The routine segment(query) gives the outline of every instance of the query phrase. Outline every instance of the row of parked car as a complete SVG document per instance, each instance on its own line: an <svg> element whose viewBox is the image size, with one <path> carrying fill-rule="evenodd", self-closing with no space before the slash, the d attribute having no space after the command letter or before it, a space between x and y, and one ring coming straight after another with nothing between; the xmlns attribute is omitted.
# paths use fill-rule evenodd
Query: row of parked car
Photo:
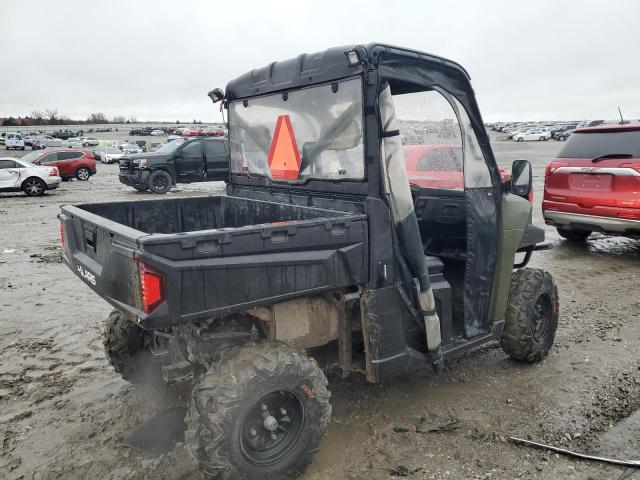
<svg viewBox="0 0 640 480"><path fill-rule="evenodd" d="M224 136L226 131L222 128L203 126L199 126L195 127L179 127L175 128L171 127L164 127L158 128L152 127L135 128L129 131L129 136L150 136L175 135L188 137L201 136Z"/></svg>
<svg viewBox="0 0 640 480"><path fill-rule="evenodd" d="M550 139L561 141L566 141L577 128L597 126L605 122L602 120L593 120L595 121L576 122L499 122L486 125L490 128L495 131L506 133L508 138L514 141L520 142L525 141L546 141Z"/></svg>
<svg viewBox="0 0 640 480"><path fill-rule="evenodd" d="M32 150L36 150L48 148L58 148L62 147L77 148L96 146L99 144L99 139L91 137L73 137L65 139L56 138L51 135L23 135L18 132L4 132L0 134L0 144L4 145L6 150L25 150L26 147L30 147Z"/></svg>

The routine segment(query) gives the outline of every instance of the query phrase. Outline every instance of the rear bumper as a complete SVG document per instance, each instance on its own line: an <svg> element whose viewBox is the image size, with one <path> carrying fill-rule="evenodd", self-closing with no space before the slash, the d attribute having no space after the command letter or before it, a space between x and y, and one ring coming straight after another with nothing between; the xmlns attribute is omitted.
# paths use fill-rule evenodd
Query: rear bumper
<svg viewBox="0 0 640 480"><path fill-rule="evenodd" d="M45 180L46 186L47 184L47 189L54 189L58 188L61 182L61 178L59 177L49 177Z"/></svg>
<svg viewBox="0 0 640 480"><path fill-rule="evenodd" d="M640 220L625 219L612 217L608 217L580 214L546 210L543 214L546 224L558 227L578 227L582 229L587 229L595 231L600 231L616 233L623 233L640 232Z"/></svg>

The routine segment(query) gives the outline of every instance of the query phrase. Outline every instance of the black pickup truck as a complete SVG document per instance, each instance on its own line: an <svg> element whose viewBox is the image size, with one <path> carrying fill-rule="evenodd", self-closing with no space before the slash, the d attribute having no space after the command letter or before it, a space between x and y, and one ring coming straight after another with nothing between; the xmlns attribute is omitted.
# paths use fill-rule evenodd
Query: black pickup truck
<svg viewBox="0 0 640 480"><path fill-rule="evenodd" d="M175 141L165 144L159 149L153 152L122 157L119 162L119 181L140 191L148 190L160 194L167 193L175 184L210 181L228 181L229 167L229 149L227 140L223 138L197 138L181 142Z"/></svg>

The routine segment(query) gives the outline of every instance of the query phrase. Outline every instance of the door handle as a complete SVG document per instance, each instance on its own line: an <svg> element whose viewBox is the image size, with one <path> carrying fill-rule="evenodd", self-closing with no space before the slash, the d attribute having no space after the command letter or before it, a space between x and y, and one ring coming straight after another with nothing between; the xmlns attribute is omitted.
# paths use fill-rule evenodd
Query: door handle
<svg viewBox="0 0 640 480"><path fill-rule="evenodd" d="M8 173L14 174L18 174L19 172L16 170L10 169L9 168Z"/></svg>

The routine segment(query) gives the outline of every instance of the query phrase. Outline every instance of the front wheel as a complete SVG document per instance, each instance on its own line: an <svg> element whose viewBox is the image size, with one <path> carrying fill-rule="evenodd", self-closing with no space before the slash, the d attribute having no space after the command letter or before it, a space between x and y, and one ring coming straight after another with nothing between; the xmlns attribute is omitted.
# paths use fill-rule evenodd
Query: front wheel
<svg viewBox="0 0 640 480"><path fill-rule="evenodd" d="M77 169L75 174L76 178L80 181L85 181L89 180L91 174L88 168L82 167L78 169Z"/></svg>
<svg viewBox="0 0 640 480"><path fill-rule="evenodd" d="M521 137L517 138L518 143L519 142L522 142L524 140L523 137Z"/></svg>
<svg viewBox="0 0 640 480"><path fill-rule="evenodd" d="M203 377L200 383L195 387L188 417L188 428L184 439L199 461L207 480L262 480L293 479L303 472L317 451L331 414L326 377L315 361L304 353L283 344L266 343L242 347L231 353Z"/></svg>
<svg viewBox="0 0 640 480"><path fill-rule="evenodd" d="M530 363L539 362L547 355L554 341L559 315L559 302L557 286L551 274L543 270L523 268L513 273L510 289L504 329L501 340L501 345L503 349L512 359Z"/></svg>
<svg viewBox="0 0 640 480"><path fill-rule="evenodd" d="M173 182L172 178L170 174L161 170L159 170L152 173L149 178L149 189L154 193L158 194L162 194L166 193L171 189Z"/></svg>

